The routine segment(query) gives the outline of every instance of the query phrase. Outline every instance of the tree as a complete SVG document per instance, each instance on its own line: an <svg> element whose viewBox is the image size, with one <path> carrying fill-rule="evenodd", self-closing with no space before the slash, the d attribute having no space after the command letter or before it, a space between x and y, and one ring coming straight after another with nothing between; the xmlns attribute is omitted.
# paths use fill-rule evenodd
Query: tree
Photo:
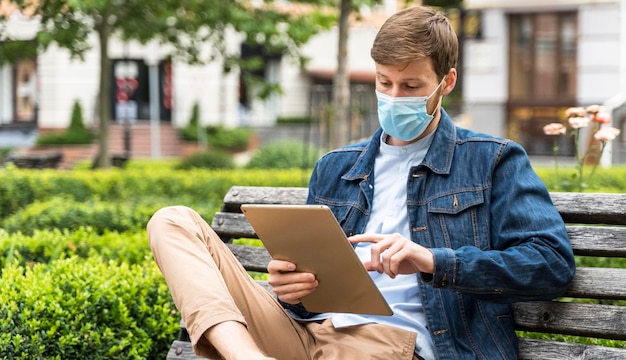
<svg viewBox="0 0 626 360"><path fill-rule="evenodd" d="M332 132L330 138L331 140L330 147L335 148L344 145L349 141L350 103L350 82L348 64L348 47L350 20L352 14L358 14L358 8L362 6L372 6L380 2L380 0L340 0L339 7L340 9L338 31L338 42L337 69L333 81L333 96L334 114L330 117L331 123L328 130Z"/></svg>
<svg viewBox="0 0 626 360"><path fill-rule="evenodd" d="M228 52L224 42L227 31L232 30L244 34L246 43L263 48L274 53L286 53L304 62L299 53L300 46L320 30L330 27L335 17L332 12L323 12L309 5L306 11L296 15L273 3L260 3L257 7L255 2L228 0L162 0L156 1L134 0L115 0L111 1L95 0L13 0L14 4L24 13L39 17L42 26L35 39L38 51L44 51L50 44L55 43L69 51L72 57L82 58L90 48L89 35L95 31L99 42L100 52L100 70L98 104L99 136L99 151L94 167L110 167L110 160L108 142L111 117L110 105L111 83L111 61L108 54L108 45L111 37L118 36L124 40L136 40L143 44L153 41L173 46L172 58L189 63L202 63L222 58L225 72L237 67L258 66L258 61L240 62L237 55ZM9 45L15 47L13 40L0 37L0 52L6 51ZM213 51L204 58L200 51L207 43ZM321 4L322 0L302 0L310 4ZM6 18L0 17L1 24ZM269 88L274 84L266 84Z"/></svg>
<svg viewBox="0 0 626 360"><path fill-rule="evenodd" d="M333 123L328 127L334 131L331 137L331 148L336 148L347 143L350 117L349 113L350 87L349 71L347 66L348 60L348 53L347 48L349 37L349 19L352 12L352 0L340 0L340 9L338 33L337 71L333 80L333 91L334 113L331 118Z"/></svg>

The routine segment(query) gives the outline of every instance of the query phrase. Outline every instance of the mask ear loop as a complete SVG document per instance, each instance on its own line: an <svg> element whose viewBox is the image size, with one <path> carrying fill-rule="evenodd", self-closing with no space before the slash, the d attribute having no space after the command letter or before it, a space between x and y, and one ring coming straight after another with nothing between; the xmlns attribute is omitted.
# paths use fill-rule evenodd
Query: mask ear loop
<svg viewBox="0 0 626 360"><path fill-rule="evenodd" d="M432 113L428 115L434 117L434 114L439 110L442 103L443 97L443 95L439 95L439 99L437 104ZM445 76L444 76L441 82L440 82L438 86L430 96L429 98L433 96L434 94L440 90L444 89L441 87L445 80L447 75Z"/></svg>

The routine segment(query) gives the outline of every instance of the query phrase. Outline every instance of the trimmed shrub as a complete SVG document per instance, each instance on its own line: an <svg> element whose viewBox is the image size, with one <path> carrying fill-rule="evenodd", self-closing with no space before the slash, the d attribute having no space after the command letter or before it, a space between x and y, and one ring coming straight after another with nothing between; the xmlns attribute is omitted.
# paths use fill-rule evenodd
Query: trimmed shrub
<svg viewBox="0 0 626 360"><path fill-rule="evenodd" d="M125 231L143 229L156 209L150 206L142 205L135 205L131 203L109 203L92 200L87 202L81 203L61 197L55 197L49 200L35 202L4 220L3 226L7 232L21 232L27 234L33 234L36 229L52 229L75 230L87 225L97 233L101 234L111 231L123 232Z"/></svg>
<svg viewBox="0 0 626 360"><path fill-rule="evenodd" d="M104 234L99 234L90 227L82 227L73 231L53 229L49 230L35 230L31 236L20 233L9 233L0 229L0 269L12 264L17 264L21 266L31 266L36 263L41 263L45 264L56 260L74 257L87 258L91 256L97 256L106 260L113 260L121 263L132 264L139 264L152 259L145 231L120 233L114 232L108 232Z"/></svg>
<svg viewBox="0 0 626 360"><path fill-rule="evenodd" d="M9 266L3 269L0 287L0 359L150 359L165 358L171 339L176 337L179 319L166 285L154 263L131 265L110 261L105 261L98 257L84 259L74 258L58 260L46 265L38 264L31 267Z"/></svg>
<svg viewBox="0 0 626 360"><path fill-rule="evenodd" d="M2 165L4 160L14 149L9 147L5 148L1 148L0 146L0 165Z"/></svg>
<svg viewBox="0 0 626 360"><path fill-rule="evenodd" d="M206 139L209 146L214 149L230 151L239 151L244 150L248 147L252 133L252 129L244 127L228 128L222 125L212 126L207 126L201 129L198 124L199 109L194 106L191 118L188 124L180 130L181 137L186 141L197 142L199 139L199 132L204 131L206 135Z"/></svg>
<svg viewBox="0 0 626 360"><path fill-rule="evenodd" d="M85 127L83 120L82 109L80 103L76 100L73 105L70 125L64 132L58 133L51 133L40 135L36 142L39 145L51 145L74 144L91 144L96 138L95 134Z"/></svg>
<svg viewBox="0 0 626 360"><path fill-rule="evenodd" d="M252 129L243 127L233 128L227 128L221 125L216 126L211 126L207 127L207 141L209 145L215 149L219 149L231 151L239 151L244 150L248 147L252 133Z"/></svg>
<svg viewBox="0 0 626 360"><path fill-rule="evenodd" d="M191 115L187 125L179 131L182 138L186 141L198 141L199 121L199 106L198 102L194 102Z"/></svg>
<svg viewBox="0 0 626 360"><path fill-rule="evenodd" d="M189 156L182 160L177 169L185 170L194 168L215 169L231 169L235 167L233 155L220 150L199 152Z"/></svg>
<svg viewBox="0 0 626 360"><path fill-rule="evenodd" d="M309 124L314 122L313 118L309 116L291 116L289 117L278 117L276 123L280 125L281 124Z"/></svg>
<svg viewBox="0 0 626 360"><path fill-rule="evenodd" d="M156 209L166 205L183 204L197 209L206 219L210 220L214 211L220 208L225 192L234 185L283 186L307 186L311 170L294 169L286 170L243 169L218 170L196 169L174 171L175 162L168 167L162 166L151 168L146 164L136 168L97 170L75 170L63 172L48 169L44 170L35 170L11 168L0 169L0 222L16 212L27 207L36 200L42 202L58 196L77 202L94 200L120 204L131 204L138 203L151 206Z"/></svg>
<svg viewBox="0 0 626 360"><path fill-rule="evenodd" d="M320 156L321 152L313 147L305 145L304 143L295 141L277 141L262 146L253 154L246 166L248 168L282 169L299 168L312 168L317 160Z"/></svg>

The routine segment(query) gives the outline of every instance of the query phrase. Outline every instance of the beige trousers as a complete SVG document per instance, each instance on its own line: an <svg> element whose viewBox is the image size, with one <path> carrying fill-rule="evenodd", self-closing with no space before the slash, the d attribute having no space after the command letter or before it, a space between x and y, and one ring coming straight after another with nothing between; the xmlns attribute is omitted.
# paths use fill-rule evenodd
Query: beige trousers
<svg viewBox="0 0 626 360"><path fill-rule="evenodd" d="M180 205L159 209L148 223L148 237L155 260L166 280L174 301L185 322L195 351L198 355L219 360L219 355L203 335L210 327L225 321L236 321L245 325L258 346L270 356L283 360L325 359L329 360L360 359L414 359L415 333L386 325L371 324L335 329L329 320L322 322L299 322L292 319L272 295L254 281L207 223L192 209Z"/></svg>

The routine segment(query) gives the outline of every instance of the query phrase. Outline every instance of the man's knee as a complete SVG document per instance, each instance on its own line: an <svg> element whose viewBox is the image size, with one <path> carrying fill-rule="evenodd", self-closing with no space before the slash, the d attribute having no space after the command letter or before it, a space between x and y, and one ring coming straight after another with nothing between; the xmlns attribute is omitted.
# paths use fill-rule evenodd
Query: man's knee
<svg viewBox="0 0 626 360"><path fill-rule="evenodd" d="M153 248L158 243L162 242L161 240L167 241L172 236L165 236L165 234L172 234L172 232L178 232L182 229L189 227L196 223L193 217L200 216L192 209L185 206L169 206L160 209L155 212L147 224L147 233L150 244ZM193 229L186 229L189 231Z"/></svg>
<svg viewBox="0 0 626 360"><path fill-rule="evenodd" d="M192 214L196 212L192 209L185 206L168 206L160 209L155 212L149 221L147 225L147 229L148 233L154 232L158 227L176 224L182 219L188 218Z"/></svg>

